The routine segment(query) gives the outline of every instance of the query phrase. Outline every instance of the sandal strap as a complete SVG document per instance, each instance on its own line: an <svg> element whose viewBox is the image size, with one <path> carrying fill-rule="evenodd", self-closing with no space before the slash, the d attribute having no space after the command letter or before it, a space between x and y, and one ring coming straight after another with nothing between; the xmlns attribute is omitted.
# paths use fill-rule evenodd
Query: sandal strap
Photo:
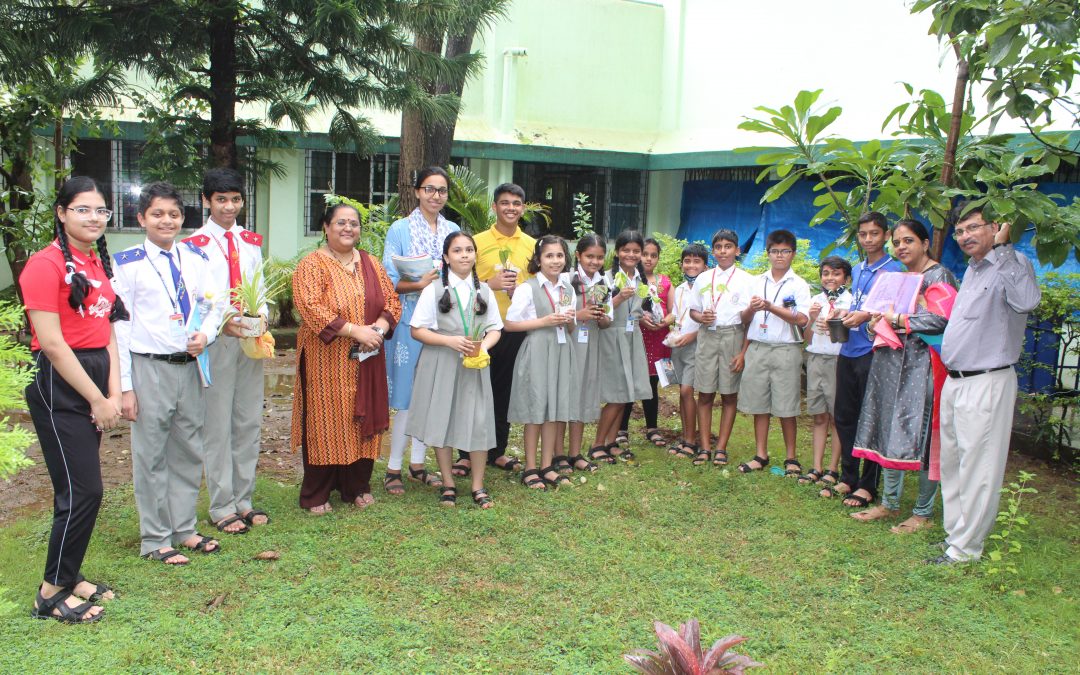
<svg viewBox="0 0 1080 675"><path fill-rule="evenodd" d="M403 483L403 475L399 472L394 473L394 472L387 471L384 475L383 482L384 488L388 486L388 484L395 481Z"/></svg>
<svg viewBox="0 0 1080 675"><path fill-rule="evenodd" d="M580 454L572 456L569 456L568 459L572 467L576 471L580 471L584 470L593 471L597 469L597 465L584 457ZM577 468L577 463L582 462L586 465L581 468Z"/></svg>
<svg viewBox="0 0 1080 675"><path fill-rule="evenodd" d="M445 486L439 489L440 491L439 502L456 502L457 496L456 487L450 486Z"/></svg>
<svg viewBox="0 0 1080 675"><path fill-rule="evenodd" d="M785 459L783 463L783 467L793 466L798 466L801 470L801 465L797 459Z"/></svg>

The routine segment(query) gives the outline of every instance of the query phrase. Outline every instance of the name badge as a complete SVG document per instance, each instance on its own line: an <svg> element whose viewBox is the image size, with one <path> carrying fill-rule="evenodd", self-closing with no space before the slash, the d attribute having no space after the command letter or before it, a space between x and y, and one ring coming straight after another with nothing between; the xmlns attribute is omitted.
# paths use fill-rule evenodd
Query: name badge
<svg viewBox="0 0 1080 675"><path fill-rule="evenodd" d="M769 326L768 327L768 323L760 323L759 325L759 329L761 336L763 336L767 335Z"/></svg>
<svg viewBox="0 0 1080 675"><path fill-rule="evenodd" d="M566 344L566 332L564 326L556 326L556 332L557 340L558 344Z"/></svg>
<svg viewBox="0 0 1080 675"><path fill-rule="evenodd" d="M577 339L578 343L584 344L588 343L589 334L589 330L586 326L582 325L578 327Z"/></svg>
<svg viewBox="0 0 1080 675"><path fill-rule="evenodd" d="M169 314L168 320L169 324L169 333L172 338L186 337L185 322L182 314L179 313Z"/></svg>
<svg viewBox="0 0 1080 675"><path fill-rule="evenodd" d="M630 333L634 332L634 320L632 317L628 317L626 323L625 332Z"/></svg>
<svg viewBox="0 0 1080 675"><path fill-rule="evenodd" d="M706 330L715 331L717 330L717 328L716 324L710 324Z"/></svg>

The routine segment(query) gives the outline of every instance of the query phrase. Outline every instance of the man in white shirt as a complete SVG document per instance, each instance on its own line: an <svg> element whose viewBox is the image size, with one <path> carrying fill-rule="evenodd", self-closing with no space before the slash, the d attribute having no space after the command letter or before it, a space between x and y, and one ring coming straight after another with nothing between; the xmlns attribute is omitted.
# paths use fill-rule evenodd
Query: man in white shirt
<svg viewBox="0 0 1080 675"><path fill-rule="evenodd" d="M191 244L173 245L184 219L183 199L173 186L155 182L142 188L137 219L146 232L146 242L114 254L116 290L130 311L130 320L115 323L121 375L122 409L125 418L131 420L131 448L135 497L139 515L142 556L168 564L186 564L189 559L172 546L208 554L219 550L219 543L196 532L196 503L203 473L204 451L203 423L205 415L204 387L196 359L215 338L221 319L220 289L214 287L206 256Z"/></svg>
<svg viewBox="0 0 1080 675"><path fill-rule="evenodd" d="M235 320L224 324L221 336L209 350L213 385L206 393L206 476L210 500L209 511L211 519L220 531L231 534L246 533L251 526L269 523L269 515L253 507L252 498L260 446L260 433L263 404L263 361L246 357L240 345L243 330ZM234 290L243 279L249 279L262 263L261 236L244 228L236 221L244 205L243 177L233 169L213 169L205 175L203 185L203 206L210 210L210 218L195 234L184 241L194 243L208 256L211 273L217 287ZM258 309L265 321L266 307Z"/></svg>
<svg viewBox="0 0 1080 675"><path fill-rule="evenodd" d="M791 270L797 244L795 236L788 230L776 230L768 235L765 243L771 268L754 280L755 292L742 316L747 325L747 339L746 364L739 402L739 411L753 415L757 456L737 467L744 473L760 470L769 464L767 443L771 415L780 418L787 456L784 462L785 475L799 476L803 470L796 458L796 419L800 411L802 359L802 341L801 328L807 324L811 296L808 284Z"/></svg>

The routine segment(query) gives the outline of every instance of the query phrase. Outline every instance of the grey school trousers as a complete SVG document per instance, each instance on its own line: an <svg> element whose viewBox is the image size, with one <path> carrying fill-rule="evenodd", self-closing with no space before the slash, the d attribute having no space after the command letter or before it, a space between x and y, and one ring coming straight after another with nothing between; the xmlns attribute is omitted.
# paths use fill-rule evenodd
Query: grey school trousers
<svg viewBox="0 0 1080 675"><path fill-rule="evenodd" d="M206 390L205 438L206 442L206 477L210 501L209 512L211 519L216 522L233 514L241 514L252 509L252 497L260 448L260 433L264 395L263 361L249 358L243 352L238 338L222 335L209 348L212 385Z"/></svg>
<svg viewBox="0 0 1080 675"><path fill-rule="evenodd" d="M203 472L204 450L202 427L205 411L204 390L201 385L196 363L173 364L132 354L132 385L138 404L137 417L131 426L131 448L135 499L139 516L142 555L173 545L178 545L196 532L196 505Z"/></svg>

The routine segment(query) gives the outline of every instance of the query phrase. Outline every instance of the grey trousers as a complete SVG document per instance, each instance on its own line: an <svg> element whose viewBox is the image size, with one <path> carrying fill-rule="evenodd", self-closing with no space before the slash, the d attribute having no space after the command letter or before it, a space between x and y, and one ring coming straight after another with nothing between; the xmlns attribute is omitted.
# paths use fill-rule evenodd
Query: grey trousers
<svg viewBox="0 0 1080 675"><path fill-rule="evenodd" d="M928 518L932 517L939 483L929 479L929 473L926 469L918 472L918 493L912 513L917 516ZM905 476L911 472L896 469L882 468L883 480L882 505L891 510L899 510Z"/></svg>
<svg viewBox="0 0 1080 675"><path fill-rule="evenodd" d="M249 358L243 352L238 338L221 335L209 348L212 385L206 390L205 438L206 442L206 477L209 495L209 515L215 522L233 514L241 514L251 509L257 464L260 450L260 432L264 395L263 361Z"/></svg>
<svg viewBox="0 0 1080 675"><path fill-rule="evenodd" d="M995 526L1010 440L1017 389L1017 378L1014 370L1010 368L967 378L947 378L941 394L940 423L941 443L940 464L944 527L948 546L946 554L956 560L966 561L981 558L985 540Z"/></svg>
<svg viewBox="0 0 1080 675"><path fill-rule="evenodd" d="M195 533L197 499L203 472L204 449L202 428L206 407L196 363L172 364L132 355L132 386L138 402L137 420L131 424L131 443L134 489L139 518L142 554L180 543Z"/></svg>

